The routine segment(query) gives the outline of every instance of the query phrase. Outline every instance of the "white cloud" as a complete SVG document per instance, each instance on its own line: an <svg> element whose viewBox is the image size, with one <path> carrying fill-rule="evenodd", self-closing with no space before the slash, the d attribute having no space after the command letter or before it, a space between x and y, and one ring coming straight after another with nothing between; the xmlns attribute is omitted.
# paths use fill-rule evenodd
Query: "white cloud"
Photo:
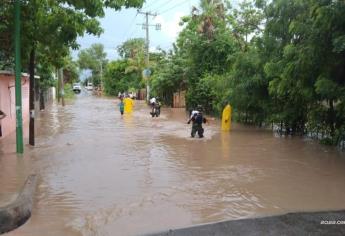
<svg viewBox="0 0 345 236"><path fill-rule="evenodd" d="M158 47L150 47L149 50L151 53L154 52L159 52Z"/></svg>
<svg viewBox="0 0 345 236"><path fill-rule="evenodd" d="M179 11L174 13L173 17L167 18L160 15L154 18L155 25L156 24L161 24L161 29L162 33L166 35L171 41L171 42L175 41L178 35L181 31L184 28L179 25L181 18L181 17L185 15L184 13Z"/></svg>

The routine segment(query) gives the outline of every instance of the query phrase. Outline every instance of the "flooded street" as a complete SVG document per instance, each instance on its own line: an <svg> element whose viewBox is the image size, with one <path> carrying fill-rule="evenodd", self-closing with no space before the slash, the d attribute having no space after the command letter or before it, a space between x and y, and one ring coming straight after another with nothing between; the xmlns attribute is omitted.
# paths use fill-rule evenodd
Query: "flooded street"
<svg viewBox="0 0 345 236"><path fill-rule="evenodd" d="M133 114L127 114L121 118L116 99L100 98L81 93L73 103L63 107L54 105L49 109L41 113L37 120L38 129L35 149L26 146L24 158L18 157L14 154L15 146L7 141L0 142L0 203L13 199L13 192L17 191L30 173L38 173L38 183L32 216L26 224L7 235L48 235L52 236L69 235L135 235L155 232L166 229L223 220L253 217L299 211L313 211L339 209L345 209L345 155L332 147L322 146L315 142L297 137L289 138L276 137L271 131L235 125L230 133L221 133L218 121L211 120L210 124L205 125L205 139L190 139L191 125L186 124L187 117L183 109L163 109L161 118L150 118L149 109L143 102L136 102Z"/></svg>

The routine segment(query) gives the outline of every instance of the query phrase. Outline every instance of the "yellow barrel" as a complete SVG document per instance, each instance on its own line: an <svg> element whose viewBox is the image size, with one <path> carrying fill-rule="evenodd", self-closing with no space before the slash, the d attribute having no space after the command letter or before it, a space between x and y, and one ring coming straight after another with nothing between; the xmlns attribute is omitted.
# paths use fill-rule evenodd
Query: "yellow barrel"
<svg viewBox="0 0 345 236"><path fill-rule="evenodd" d="M222 122L221 129L224 131L230 131L231 125L231 110L232 110L230 105L228 104L224 109L222 115Z"/></svg>
<svg viewBox="0 0 345 236"><path fill-rule="evenodd" d="M133 111L133 107L134 103L132 99L128 97L129 98L125 98L123 99L124 105L124 113L131 113Z"/></svg>

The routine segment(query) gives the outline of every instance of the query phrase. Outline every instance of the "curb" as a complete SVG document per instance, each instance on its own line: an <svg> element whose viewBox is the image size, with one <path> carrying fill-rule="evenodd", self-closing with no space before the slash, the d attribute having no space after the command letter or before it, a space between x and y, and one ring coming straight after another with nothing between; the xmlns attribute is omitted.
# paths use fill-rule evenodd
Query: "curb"
<svg viewBox="0 0 345 236"><path fill-rule="evenodd" d="M16 199L11 203L6 206L0 207L0 234L13 230L17 228L22 225L30 218L32 209L34 192L35 192L37 178L35 174L28 176L28 177L20 193Z"/></svg>

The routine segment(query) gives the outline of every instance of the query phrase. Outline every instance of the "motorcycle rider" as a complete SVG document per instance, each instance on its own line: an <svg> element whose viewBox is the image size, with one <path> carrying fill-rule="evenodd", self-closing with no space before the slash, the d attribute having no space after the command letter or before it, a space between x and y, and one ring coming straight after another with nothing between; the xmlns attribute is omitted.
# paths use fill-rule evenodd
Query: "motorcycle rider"
<svg viewBox="0 0 345 236"><path fill-rule="evenodd" d="M160 109L161 105L158 99L159 98L152 98L151 100L150 98L151 108L152 106L152 111L149 113L153 116L152 117L156 116L157 118L160 114Z"/></svg>

